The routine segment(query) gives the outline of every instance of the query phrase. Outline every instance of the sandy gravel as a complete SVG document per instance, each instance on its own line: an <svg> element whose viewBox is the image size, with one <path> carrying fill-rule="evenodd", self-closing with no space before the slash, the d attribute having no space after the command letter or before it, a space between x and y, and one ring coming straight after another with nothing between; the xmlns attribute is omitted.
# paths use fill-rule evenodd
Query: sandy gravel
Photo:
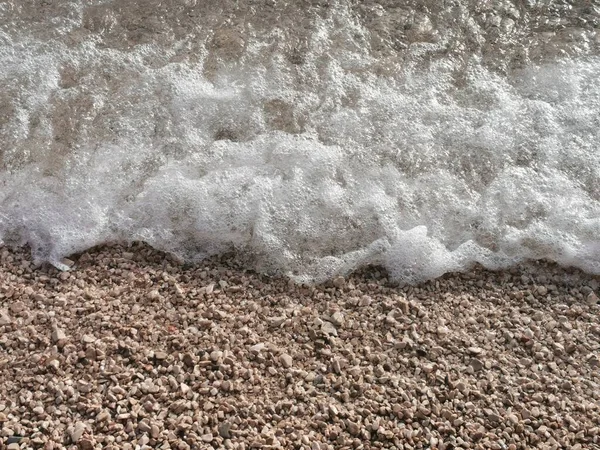
<svg viewBox="0 0 600 450"><path fill-rule="evenodd" d="M104 247L73 258L73 270L62 273L51 267L34 268L26 252L0 248L0 448L114 448L202 449L207 448L384 449L455 449L598 448L600 333L597 279L581 273L536 263L507 272L493 273L482 270L450 276L416 287L394 287L377 268L318 287L303 287L243 270L233 259L222 258L191 267L140 244L130 248Z"/></svg>

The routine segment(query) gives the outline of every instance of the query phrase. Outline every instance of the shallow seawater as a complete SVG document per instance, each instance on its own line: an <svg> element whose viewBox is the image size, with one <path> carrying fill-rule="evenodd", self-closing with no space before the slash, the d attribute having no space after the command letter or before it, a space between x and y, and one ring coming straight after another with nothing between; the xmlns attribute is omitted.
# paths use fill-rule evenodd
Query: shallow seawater
<svg viewBox="0 0 600 450"><path fill-rule="evenodd" d="M151 0L62 1L14 0L0 6L0 243L29 244L37 261L58 262L62 257L108 241L143 241L192 261L234 249L246 255L257 269L289 275L302 282L320 281L372 264L381 264L398 281L416 282L480 264L493 270L531 259L546 259L600 274L600 7L586 1L541 2L421 1L249 1Z"/></svg>

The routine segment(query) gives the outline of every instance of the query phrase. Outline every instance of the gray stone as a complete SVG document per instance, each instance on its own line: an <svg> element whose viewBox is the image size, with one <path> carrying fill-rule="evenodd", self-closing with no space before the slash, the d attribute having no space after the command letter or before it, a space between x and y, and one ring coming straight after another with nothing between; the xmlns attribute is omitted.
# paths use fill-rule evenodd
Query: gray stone
<svg viewBox="0 0 600 450"><path fill-rule="evenodd" d="M227 422L222 422L218 427L219 435L225 439L231 439L231 435L230 431L231 427L231 423Z"/></svg>
<svg viewBox="0 0 600 450"><path fill-rule="evenodd" d="M484 365L484 364L481 360L474 358L472 358L470 363L471 367L476 371L479 371L483 369Z"/></svg>

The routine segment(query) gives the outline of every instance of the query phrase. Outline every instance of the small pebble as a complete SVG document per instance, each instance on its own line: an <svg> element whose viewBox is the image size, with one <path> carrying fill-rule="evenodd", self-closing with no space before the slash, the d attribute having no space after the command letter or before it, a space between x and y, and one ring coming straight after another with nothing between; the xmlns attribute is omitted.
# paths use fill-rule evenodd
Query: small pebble
<svg viewBox="0 0 600 450"><path fill-rule="evenodd" d="M64 331L63 330L59 328L55 328L52 332L51 337L53 343L57 343L58 342L66 339L66 335Z"/></svg>
<svg viewBox="0 0 600 450"><path fill-rule="evenodd" d="M292 357L290 355L286 354L282 354L280 357L281 363L284 368L288 368L292 367L293 361Z"/></svg>
<svg viewBox="0 0 600 450"><path fill-rule="evenodd" d="M230 434L231 427L231 423L227 422L223 422L218 426L219 435L225 439L231 439L231 432Z"/></svg>
<svg viewBox="0 0 600 450"><path fill-rule="evenodd" d="M80 422L76 422L70 434L72 442L77 443L81 438L86 429L84 424Z"/></svg>

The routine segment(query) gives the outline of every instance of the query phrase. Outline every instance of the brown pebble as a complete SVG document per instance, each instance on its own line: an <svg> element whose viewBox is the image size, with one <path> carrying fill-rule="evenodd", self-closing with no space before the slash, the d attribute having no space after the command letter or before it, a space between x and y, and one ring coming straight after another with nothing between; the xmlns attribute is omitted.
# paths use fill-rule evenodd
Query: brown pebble
<svg viewBox="0 0 600 450"><path fill-rule="evenodd" d="M349 420L347 420L346 423L347 428L349 433L352 435L358 435L360 432L360 426L356 423Z"/></svg>
<svg viewBox="0 0 600 450"><path fill-rule="evenodd" d="M25 310L25 304L21 301L17 301L12 303L11 303L9 307L10 311L14 314L18 314Z"/></svg>
<svg viewBox="0 0 600 450"><path fill-rule="evenodd" d="M95 445L93 441L91 439L85 438L80 440L79 440L77 444L79 449L82 450L93 450Z"/></svg>
<svg viewBox="0 0 600 450"><path fill-rule="evenodd" d="M213 362L217 362L218 361L222 358L224 352L216 350L212 352L211 351L210 358Z"/></svg>
<svg viewBox="0 0 600 450"><path fill-rule="evenodd" d="M589 305L596 305L598 304L600 300L597 295L593 292L591 292L586 298L586 303Z"/></svg>
<svg viewBox="0 0 600 450"><path fill-rule="evenodd" d="M99 422L109 421L111 416L109 411L107 410L103 410L96 416L96 420Z"/></svg>
<svg viewBox="0 0 600 450"><path fill-rule="evenodd" d="M344 277L342 276L338 276L332 280L332 284L337 288L340 289L344 287L346 283L346 281Z"/></svg>
<svg viewBox="0 0 600 450"><path fill-rule="evenodd" d="M81 339L82 342L86 344L88 344L96 342L97 339L92 335L86 334L84 334Z"/></svg>
<svg viewBox="0 0 600 450"><path fill-rule="evenodd" d="M286 354L282 354L280 357L281 363L283 367L288 368L292 367L293 361L292 357L290 355Z"/></svg>
<svg viewBox="0 0 600 450"><path fill-rule="evenodd" d="M253 353L257 354L261 352L265 347L265 344L263 343L259 343L250 347L250 351Z"/></svg>
<svg viewBox="0 0 600 450"><path fill-rule="evenodd" d="M344 323L345 317L344 319L344 314L338 311L334 313L333 313L330 319L333 324L337 327L341 327Z"/></svg>
<svg viewBox="0 0 600 450"><path fill-rule="evenodd" d="M6 310L0 310L0 326L4 325L8 325L12 323L12 319L11 318Z"/></svg>
<svg viewBox="0 0 600 450"><path fill-rule="evenodd" d="M162 361L167 359L168 355L166 352L165 352L160 351L156 352L154 356L156 360Z"/></svg>
<svg viewBox="0 0 600 450"><path fill-rule="evenodd" d="M188 367L192 367L195 365L194 358L190 353L185 353L183 357L183 361L186 366Z"/></svg>
<svg viewBox="0 0 600 450"><path fill-rule="evenodd" d="M335 326L335 325L330 322L324 321L321 326L321 330L324 334L329 335L337 336L337 330Z"/></svg>

